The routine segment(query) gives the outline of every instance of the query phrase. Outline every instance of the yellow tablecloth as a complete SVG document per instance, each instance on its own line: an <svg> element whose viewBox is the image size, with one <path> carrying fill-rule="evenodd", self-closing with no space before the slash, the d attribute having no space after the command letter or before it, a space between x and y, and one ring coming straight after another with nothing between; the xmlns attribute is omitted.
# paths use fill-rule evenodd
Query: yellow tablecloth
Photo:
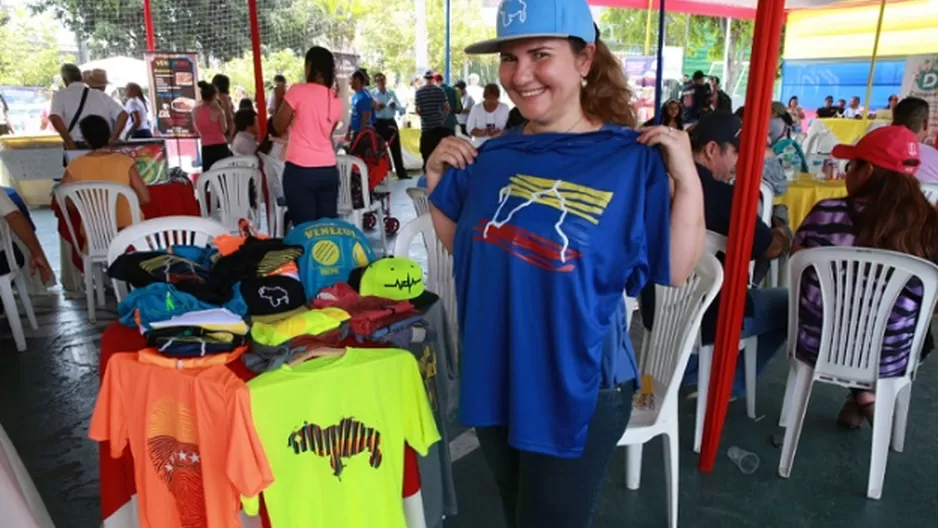
<svg viewBox="0 0 938 528"><path fill-rule="evenodd" d="M791 182L786 193L775 198L774 203L787 206L792 230L797 230L800 225L816 203L824 199L835 198L847 196L844 180L815 180L810 175L802 174L798 181Z"/></svg>
<svg viewBox="0 0 938 528"><path fill-rule="evenodd" d="M421 155L419 146L420 144L420 129L414 128L402 128L398 130L400 133L401 147L420 159Z"/></svg>
<svg viewBox="0 0 938 528"><path fill-rule="evenodd" d="M870 130L890 124L884 120L870 120L854 119L832 118L825 118L816 120L833 134L839 143L852 144L856 142Z"/></svg>

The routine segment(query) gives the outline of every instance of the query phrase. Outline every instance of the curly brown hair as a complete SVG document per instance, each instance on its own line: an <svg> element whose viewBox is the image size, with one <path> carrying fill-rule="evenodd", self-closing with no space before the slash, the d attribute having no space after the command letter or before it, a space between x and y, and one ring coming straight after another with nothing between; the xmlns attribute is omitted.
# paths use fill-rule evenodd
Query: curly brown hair
<svg viewBox="0 0 938 528"><path fill-rule="evenodd" d="M605 44L597 36L595 43L595 51L590 70L585 79L586 83L580 94L581 105L585 114L602 122L618 124L635 128L637 118L635 110L631 103L632 95L620 62ZM578 54L586 48L586 42L577 38L570 38L572 50Z"/></svg>

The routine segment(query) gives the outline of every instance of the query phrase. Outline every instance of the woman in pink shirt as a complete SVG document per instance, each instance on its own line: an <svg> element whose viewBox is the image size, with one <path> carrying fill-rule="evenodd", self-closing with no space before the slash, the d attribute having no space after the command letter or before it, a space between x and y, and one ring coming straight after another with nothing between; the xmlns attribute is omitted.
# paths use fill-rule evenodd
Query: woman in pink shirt
<svg viewBox="0 0 938 528"><path fill-rule="evenodd" d="M329 50L318 46L308 49L305 60L306 83L292 85L287 92L274 120L274 129L279 132L289 130L283 184L289 217L294 226L322 218L337 218L337 203L339 183L339 174L336 166L337 160L331 137L342 115L343 105L336 95L335 86L335 64L333 55Z"/></svg>
<svg viewBox="0 0 938 528"><path fill-rule="evenodd" d="M229 149L227 141L227 121L224 112L217 99L217 90L213 85L200 80L199 84L201 98L201 102L193 111L193 120L201 141L202 172L209 171L214 163L232 155Z"/></svg>

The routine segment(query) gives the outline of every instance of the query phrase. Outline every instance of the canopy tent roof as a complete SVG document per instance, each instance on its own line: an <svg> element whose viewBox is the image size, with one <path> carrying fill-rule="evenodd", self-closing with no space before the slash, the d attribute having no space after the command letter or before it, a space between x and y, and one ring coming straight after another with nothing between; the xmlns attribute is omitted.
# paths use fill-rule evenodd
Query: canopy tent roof
<svg viewBox="0 0 938 528"><path fill-rule="evenodd" d="M686 13L697 15L720 17L730 17L740 19L755 19L757 0L665 0L665 10L669 12ZM879 1L871 0L786 0L785 7L788 11L820 8L837 6L842 7L856 5L878 5ZM590 4L595 6L640 9L649 9L649 0L588 0ZM658 0L651 0L651 8L658 11ZM897 3L906 0L887 0L887 4Z"/></svg>

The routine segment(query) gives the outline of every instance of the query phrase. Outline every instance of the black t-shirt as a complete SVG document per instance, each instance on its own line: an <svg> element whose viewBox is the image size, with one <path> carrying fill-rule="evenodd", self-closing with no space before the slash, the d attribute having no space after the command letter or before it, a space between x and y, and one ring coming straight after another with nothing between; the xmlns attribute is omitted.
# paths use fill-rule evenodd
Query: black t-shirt
<svg viewBox="0 0 938 528"><path fill-rule="evenodd" d="M729 232L734 186L717 180L707 168L697 165L703 193L705 212L705 225L707 230L727 237ZM773 240L772 231L758 215L754 215L755 231L751 259L760 258L769 248ZM705 314L701 324L701 339L704 344L712 344L715 334L719 304L719 293ZM643 320L648 328L652 324L654 312L654 285L643 289L640 306ZM747 291L745 309L745 316L751 316L754 308L751 294ZM719 254L718 258L722 264L725 258Z"/></svg>
<svg viewBox="0 0 938 528"><path fill-rule="evenodd" d="M817 118L832 118L837 116L838 112L837 108L833 107L829 108L822 107L817 110Z"/></svg>

